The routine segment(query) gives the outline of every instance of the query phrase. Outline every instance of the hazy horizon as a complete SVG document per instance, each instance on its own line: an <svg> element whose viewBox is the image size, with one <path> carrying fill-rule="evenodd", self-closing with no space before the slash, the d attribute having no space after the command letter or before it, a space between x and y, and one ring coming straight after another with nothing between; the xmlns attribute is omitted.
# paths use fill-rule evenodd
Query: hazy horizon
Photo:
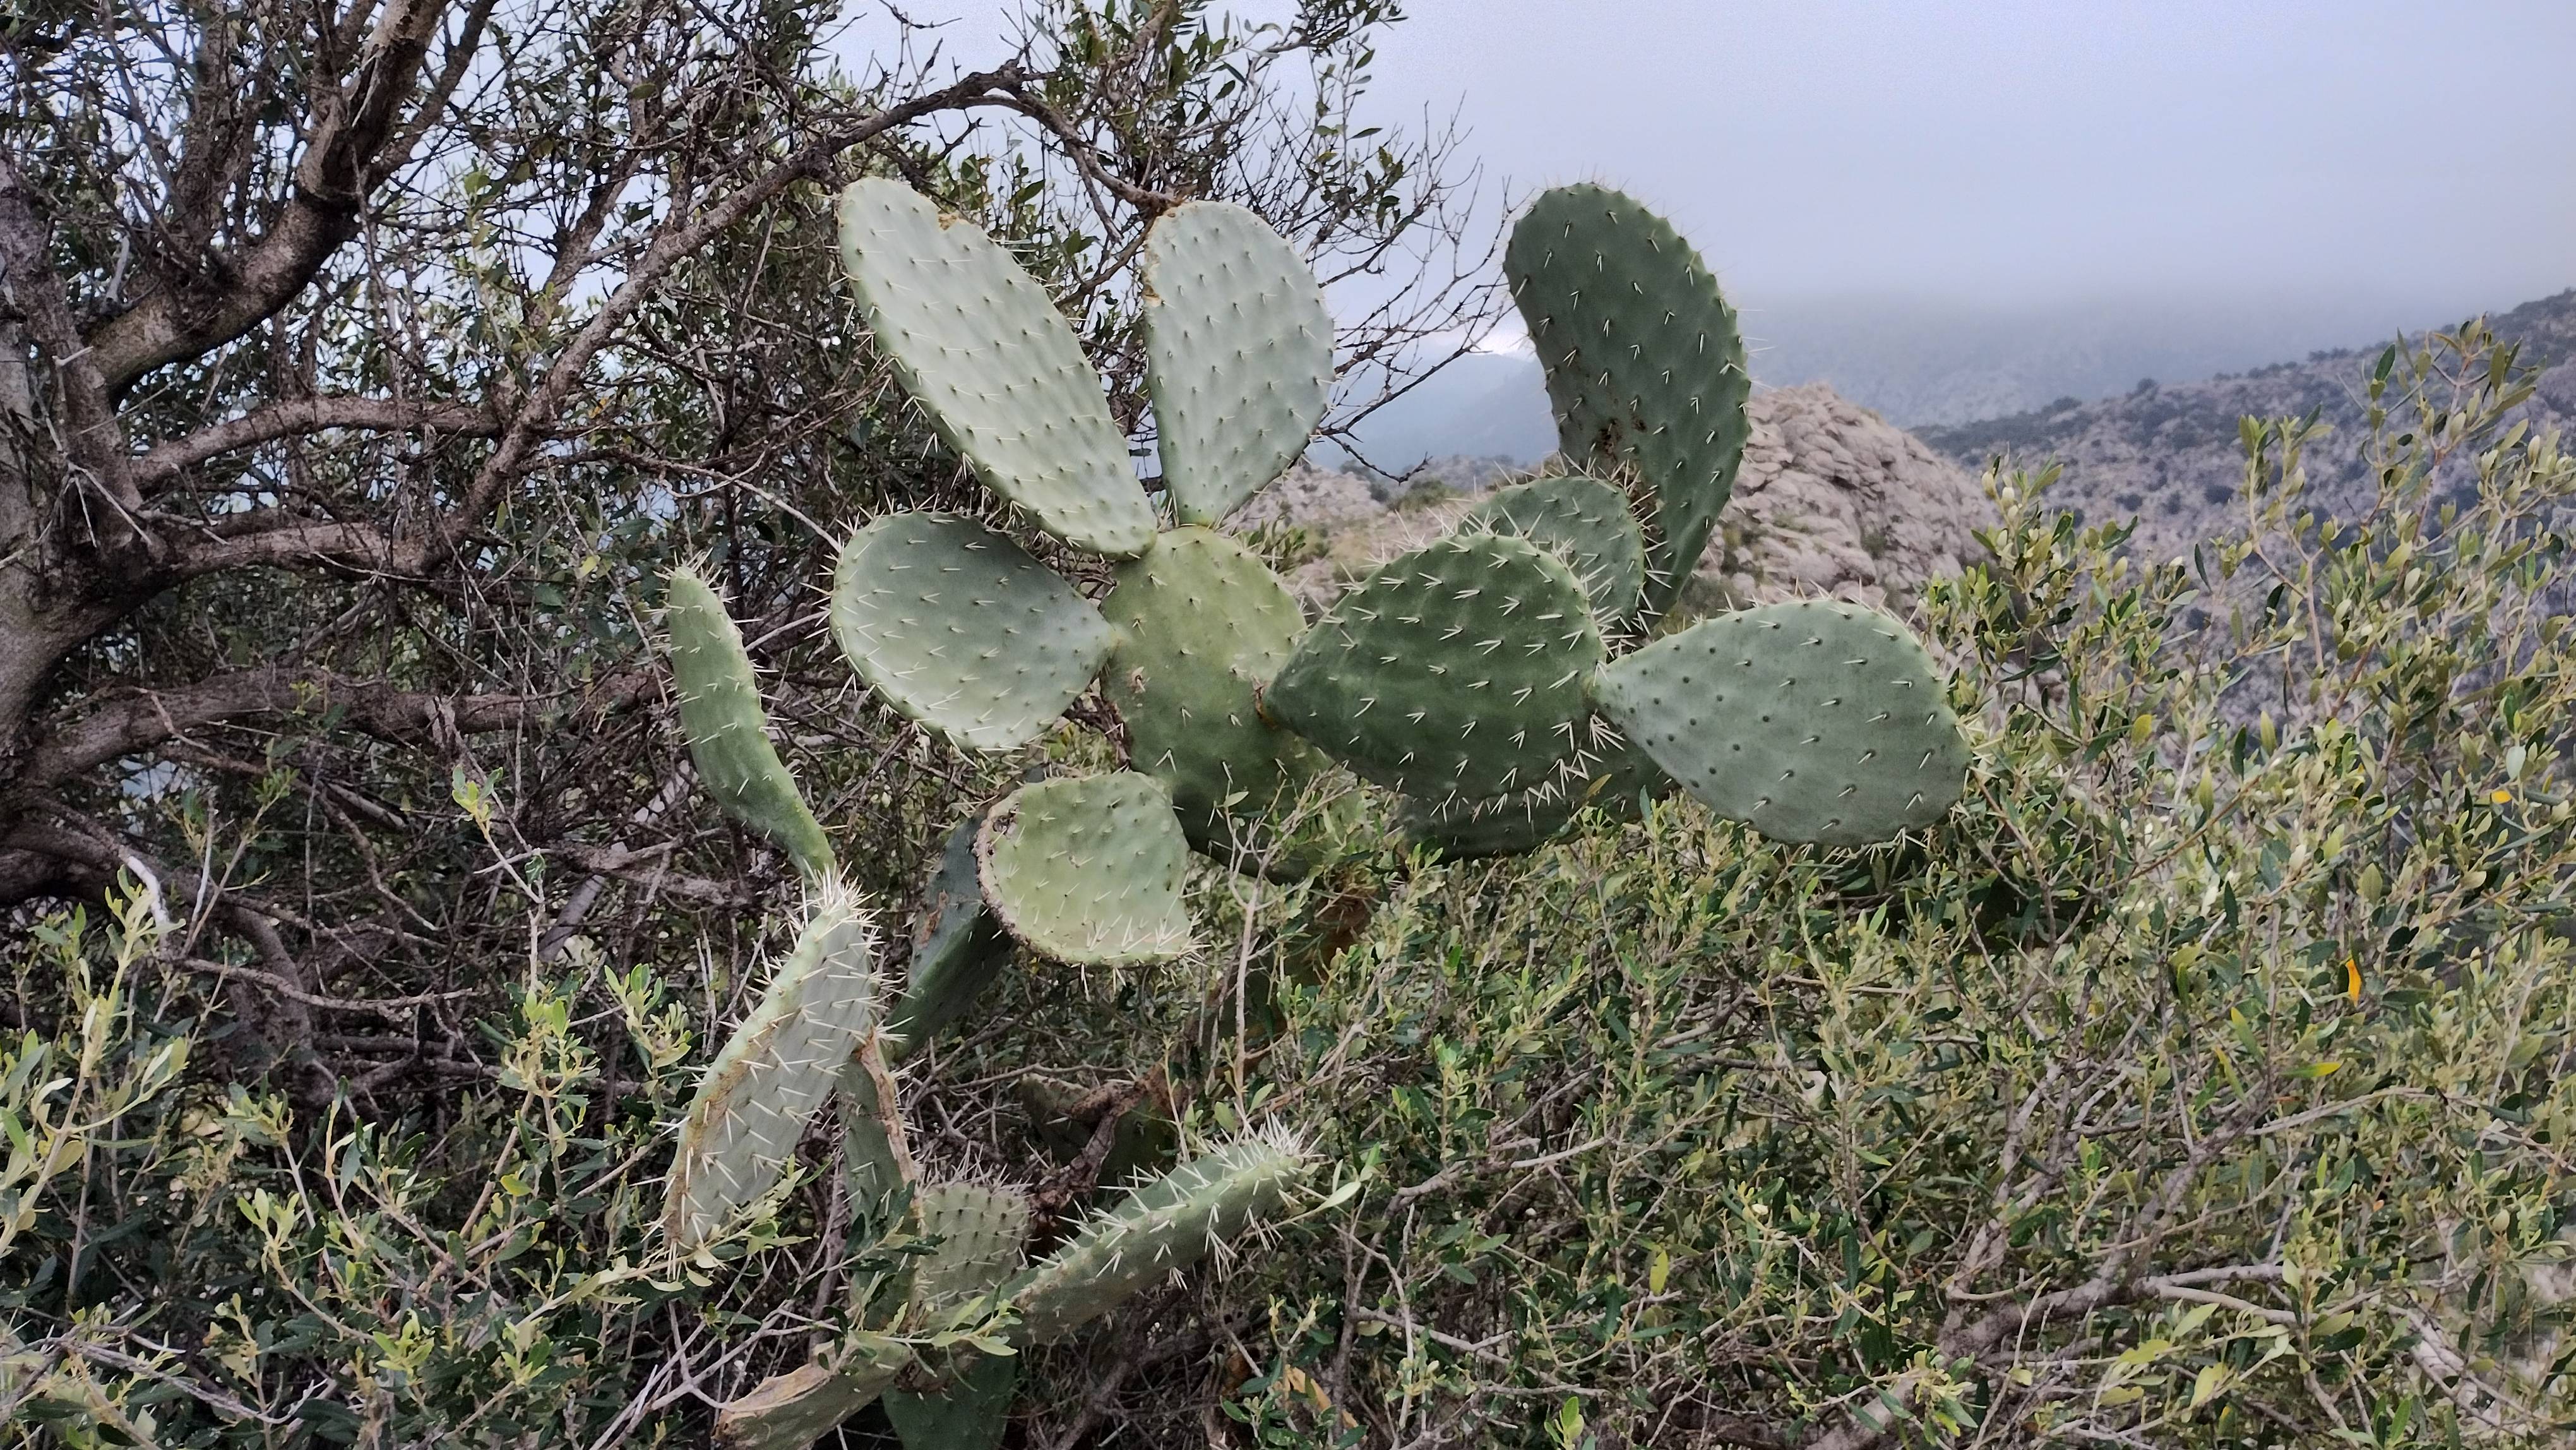
<svg viewBox="0 0 2576 1450"><path fill-rule="evenodd" d="M1534 190L1574 178L1609 181L1664 212L1694 241L1742 312L1757 379L1778 384L1821 378L1903 424L1950 422L2126 389L2144 375L2171 382L2278 362L2505 309L2576 286L2576 5L2560 0L2465 0L2433 9L2401 0L2097 0L1841 0L1790 7L1730 0L1408 0L1408 19L1383 33L1364 118L1402 129L1456 122L1460 161L1482 167L1481 224L1494 229ZM905 9L950 20L936 41L954 63L996 59L1017 0L950 0ZM1402 431L1481 433L1485 368L1416 399ZM1292 16L1290 0L1241 0L1221 8L1260 22ZM1506 316L1490 345L1508 352L1518 318ZM1455 427L1429 415L1463 408Z"/></svg>
<svg viewBox="0 0 2576 1450"><path fill-rule="evenodd" d="M1457 117L1472 155L1515 197L1570 178L1616 183L1673 216L1735 293L1779 304L1873 295L2008 311L2206 294L2254 302L2335 297L2413 314L2506 307L2576 285L2576 9L2556 0L2468 0L2435 8L2389 0L2276 0L2259 8L2213 0L2091 4L1861 0L1802 6L1639 0L1614 6L1547 0L1414 0L1378 51L1375 115Z"/></svg>

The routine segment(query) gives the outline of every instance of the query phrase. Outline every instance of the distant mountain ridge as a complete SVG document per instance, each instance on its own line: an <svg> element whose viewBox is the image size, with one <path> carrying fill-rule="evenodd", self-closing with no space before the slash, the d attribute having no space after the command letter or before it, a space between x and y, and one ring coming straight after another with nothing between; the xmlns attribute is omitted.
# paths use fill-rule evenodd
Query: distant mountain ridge
<svg viewBox="0 0 2576 1450"><path fill-rule="evenodd" d="M1981 471L1996 456L2032 468L2056 460L2066 471L2052 497L2057 504L2095 519L2136 518L2135 547L2155 558L2178 553L2213 532L2243 473L2238 420L2245 416L2317 415L2334 430L2312 447L2306 459L2311 495L2321 510L2348 516L2366 502L2374 486L2359 451L2366 423L2365 372L2384 344L2316 353L2303 362L2285 362L2190 383L2142 384L2123 396L2081 403L2072 399L2002 418L1915 430L1924 441L1968 469ZM2576 288L2489 317L2498 337L2521 343L2523 364L2544 369L2535 394L2522 413L2536 429L2576 424Z"/></svg>
<svg viewBox="0 0 2576 1450"><path fill-rule="evenodd" d="M2386 335L2395 323L2427 323L2466 312L2359 294L2324 298L2225 301L2214 297L2085 302L2007 307L1863 296L1745 305L1741 321L1757 389L1820 382L1902 428L1949 427L2056 406L2051 400L2120 397L2145 378L2193 379L2328 351ZM1555 446L1539 366L1527 353L1497 352L1462 357L1359 425L1358 452L1377 469L1398 474L1427 459L1457 456L1503 458L1532 465Z"/></svg>

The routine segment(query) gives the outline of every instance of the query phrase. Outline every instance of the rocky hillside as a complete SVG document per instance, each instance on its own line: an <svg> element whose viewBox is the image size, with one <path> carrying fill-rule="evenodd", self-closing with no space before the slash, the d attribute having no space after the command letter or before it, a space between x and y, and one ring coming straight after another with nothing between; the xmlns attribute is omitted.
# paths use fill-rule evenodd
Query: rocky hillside
<svg viewBox="0 0 2576 1450"><path fill-rule="evenodd" d="M1749 406L1752 432L1731 506L1705 556L1688 602L1699 608L1780 598L1831 595L1905 608L1927 579L1954 572L1981 550L1973 534L1992 520L1991 506L1971 473L1821 383L1756 393ZM1302 591L1319 600L1375 564L1447 533L1483 489L1500 480L1491 468L1455 468L1456 475L1397 498L1354 475L1302 466L1247 507L1238 525L1290 524L1313 531L1321 551L1295 572Z"/></svg>
<svg viewBox="0 0 2576 1450"><path fill-rule="evenodd" d="M2326 512L2351 513L2368 497L2371 484L2359 450L2365 423L2363 384L2380 347L2311 354L2309 359L2186 384L2141 385L2126 396L2087 403L2067 399L2043 409L1986 421L1922 430L1924 439L1965 469L1982 470L1997 455L2032 467L2056 459L2066 466L2055 500L2094 519L2137 518L2137 547L2155 557L2178 553L2223 526L2221 513L2241 479L2240 418L2317 413L2334 428L2308 456L2311 491ZM2548 367L2527 410L2536 427L2576 423L2576 289L2493 317L2498 335L2522 342L2524 361Z"/></svg>
<svg viewBox="0 0 2576 1450"><path fill-rule="evenodd" d="M1752 432L1730 506L1701 565L1701 582L1736 602L1829 595L1904 609L1927 580L1955 573L1984 551L1974 534L1994 521L1993 509L1975 476L1821 382L1757 393L1749 404Z"/></svg>

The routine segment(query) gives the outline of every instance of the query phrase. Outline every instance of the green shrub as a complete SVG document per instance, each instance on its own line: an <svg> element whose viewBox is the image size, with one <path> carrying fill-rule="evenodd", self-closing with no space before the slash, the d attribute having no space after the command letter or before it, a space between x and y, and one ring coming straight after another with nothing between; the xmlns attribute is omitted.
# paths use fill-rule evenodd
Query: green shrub
<svg viewBox="0 0 2576 1450"><path fill-rule="evenodd" d="M2370 386L2394 416L2361 448L2383 485L2367 518L2327 522L2301 512L2305 427L2248 423L2247 532L2180 561L2141 560L2047 507L2046 478L2000 479L1992 564L1927 592L1923 620L1977 748L1968 797L1941 825L1866 852L1775 845L1679 800L1515 859L1436 864L1386 851L1308 883L1199 873L1191 899L1208 950L1168 969L1020 971L996 988L986 1025L909 1070L926 1142L954 1158L1029 1159L1028 1063L1076 1061L1151 1087L1188 1143L1259 1120L1288 1125L1335 1168L1321 1204L1193 1278L1151 1290L1092 1339L1026 1355L1029 1443L1118 1425L1122 1444L2287 1444L2560 1443L2570 1419L2563 1338L2576 1012L2566 957L2571 836L2564 518L2576 462L2503 422L2526 381L2475 332L2384 359ZM139 881L108 928L64 918L19 954L0 1090L0 1387L10 1421L67 1444L695 1444L712 1402L807 1354L817 1310L853 1279L898 1271L814 1165L787 1174L753 1222L676 1259L650 1234L669 1138L704 1053L693 955L612 971L585 943L531 965L441 1113L388 1122L178 1063L224 1049L229 1023L162 1015L163 983L197 969Z"/></svg>
<svg viewBox="0 0 2576 1450"><path fill-rule="evenodd" d="M2563 1440L2571 1425L2564 1339L2576 1013L2565 926L2571 865L2564 518L2576 461L2498 422L2526 388L2475 331L2381 363L2371 388L2397 415L2364 449L2384 484L2369 517L2330 524L2302 512L2303 425L2247 422L2249 533L2172 562L2126 558L2117 529L2081 529L2046 507L2045 478L2001 480L1993 564L1929 591L1927 630L1959 663L1954 702L1982 727L1968 800L1917 842L1853 854L1780 847L1675 802L1621 833L1577 834L1531 860L1424 870L1392 888L1361 941L1280 1002L1287 1030L1262 1067L1271 1109L1317 1125L1324 1154L1367 1166L1368 1189L1303 1252L1255 1262L1231 1301L1263 1307L1269 1356L1236 1411L1293 1440L1352 1414L1370 1443L1867 1445L1871 1443L2344 1444ZM2429 501L2465 481L2477 502L2455 511Z"/></svg>

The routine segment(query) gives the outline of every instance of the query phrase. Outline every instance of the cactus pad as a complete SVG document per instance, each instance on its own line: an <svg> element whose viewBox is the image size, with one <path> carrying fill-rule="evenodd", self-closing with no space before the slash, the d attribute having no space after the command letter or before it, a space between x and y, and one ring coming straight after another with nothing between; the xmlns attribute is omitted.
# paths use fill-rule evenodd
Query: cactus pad
<svg viewBox="0 0 2576 1450"><path fill-rule="evenodd" d="M971 1184L947 1184L924 1188L915 1201L918 1234L934 1244L913 1268L912 1302L935 1316L968 1303L996 1287L1020 1268L1032 1213L1029 1198L1018 1190Z"/></svg>
<svg viewBox="0 0 2576 1450"><path fill-rule="evenodd" d="M916 1228L933 1245L912 1270L911 1304L922 1315L922 1327L936 1331L986 1317L975 1305L1020 1269L1031 1216L1029 1198L1016 1190L954 1183L925 1189L916 1202ZM935 1390L888 1389L883 1407L907 1450L992 1450L1004 1433L1019 1370L1018 1357L980 1354L961 1344L931 1362L944 1371Z"/></svg>
<svg viewBox="0 0 2576 1450"><path fill-rule="evenodd" d="M1119 566L1116 586L1100 606L1118 634L1100 683L1128 730L1133 766L1163 782L1191 844L1211 854L1261 848L1260 825L1290 805L1327 760L1303 741L1260 716L1254 695L1288 660L1306 626L1299 604L1275 574L1240 543L1205 528L1184 527L1161 536L1151 553Z"/></svg>
<svg viewBox="0 0 2576 1450"><path fill-rule="evenodd" d="M841 259L870 329L907 393L925 408L939 434L989 488L1023 509L1042 528L1075 548L1124 558L1149 546L1155 526L1150 505L1136 477L1125 438L1109 415L1099 373L1084 356L1071 328L1042 287L1001 247L970 221L941 214L934 203L895 180L868 177L841 194L838 211Z"/></svg>
<svg viewBox="0 0 2576 1450"><path fill-rule="evenodd" d="M1110 965L1168 960L1187 951L1192 941L1181 894L1189 847L1166 792L1153 780L1132 771L1092 777L1055 779L1025 787L999 803L987 817L976 845L986 900L1016 940L1042 956L1073 964Z"/></svg>
<svg viewBox="0 0 2576 1450"><path fill-rule="evenodd" d="M841 1153L844 1189L853 1211L865 1222L881 1224L915 1182L916 1171L903 1130L896 1088L881 1052L872 1054L865 1044L840 1073L835 1103L842 1130Z"/></svg>
<svg viewBox="0 0 2576 1450"><path fill-rule="evenodd" d="M1263 697L1265 710L1366 777L1419 800L1441 805L1547 788L1573 766L1589 709L1582 686L1605 656L1582 586L1564 564L1528 540L1473 533L1443 540L1389 562L1340 598L1307 637Z"/></svg>
<svg viewBox="0 0 2576 1450"><path fill-rule="evenodd" d="M1112 632L1095 607L1013 541L969 518L911 511L881 517L855 533L841 551L829 608L833 634L860 677L899 711L969 750L1015 749L1042 734L1086 687L1109 651Z"/></svg>
<svg viewBox="0 0 2576 1450"><path fill-rule="evenodd" d="M1521 854L1555 838L1586 807L1597 808L1616 821L1635 817L1640 793L1660 794L1673 784L1650 758L1604 730L1596 718L1594 754L1579 767L1581 773L1541 792L1525 792L1490 800L1462 801L1444 807L1406 800L1394 822L1406 844L1424 846L1449 859Z"/></svg>
<svg viewBox="0 0 2576 1450"><path fill-rule="evenodd" d="M1606 631L1633 618L1638 610L1645 581L1645 544L1625 493L1613 485L1577 473L1536 479L1500 489L1465 515L1459 528L1527 538L1561 559L1583 584L1596 619Z"/></svg>
<svg viewBox="0 0 2576 1450"><path fill-rule="evenodd" d="M1018 1384L1020 1363L1017 1356L972 1354L962 1369L954 1370L936 1393L891 1389L884 1394L884 1410L905 1450L996 1450L1007 1431L1010 1407Z"/></svg>
<svg viewBox="0 0 2576 1450"><path fill-rule="evenodd" d="M1011 942L984 902L974 847L981 823L980 812L954 827L928 884L912 928L912 952L904 988L886 1023L888 1057L898 1062L925 1047L941 1029L964 1013L1009 963Z"/></svg>
<svg viewBox="0 0 2576 1450"><path fill-rule="evenodd" d="M681 723L697 773L721 808L786 850L809 879L819 878L833 870L833 855L821 829L769 739L756 681L739 633L716 593L695 570L683 567L670 574L665 617Z"/></svg>
<svg viewBox="0 0 2576 1450"><path fill-rule="evenodd" d="M1577 462L1633 464L1653 489L1657 535L1648 556L1647 603L1661 611L1688 580L1733 484L1749 430L1744 411L1750 385L1735 313L1694 250L1668 223L1621 193L1585 183L1541 194L1515 225L1506 248L1505 270L1545 374L1565 456Z"/></svg>
<svg viewBox="0 0 2576 1450"><path fill-rule="evenodd" d="M1933 663L1903 624L1876 611L1832 600L1772 605L1708 619L1602 669L1593 689L1601 708L1680 785L1715 810L1776 839L1842 845L1875 842L1939 818L1961 794L1968 753Z"/></svg>
<svg viewBox="0 0 2576 1450"><path fill-rule="evenodd" d="M871 1027L880 1001L871 921L835 882L819 885L805 926L753 1010L722 1048L704 1078L680 1127L678 1148L666 1187L665 1232L683 1251L700 1244L778 1180L813 1114L823 1106L851 1055Z"/></svg>
<svg viewBox="0 0 2576 1450"><path fill-rule="evenodd" d="M803 1450L878 1397L912 1361L905 1347L889 1342L869 1346L868 1352L846 1356L838 1366L815 1362L763 1381L750 1395L718 1407L713 1438L718 1450Z"/></svg>
<svg viewBox="0 0 2576 1450"><path fill-rule="evenodd" d="M1145 341L1165 486L1181 522L1212 525L1269 483L1301 454L1325 407L1332 376L1334 328L1313 274L1293 248L1254 213L1230 202L1191 201L1161 216L1150 230L1143 253Z"/></svg>
<svg viewBox="0 0 2576 1450"><path fill-rule="evenodd" d="M1003 1294L1020 1318L1007 1335L1017 1346L1054 1343L1172 1271L1193 1264L1218 1239L1241 1233L1258 1217L1276 1208L1312 1164L1306 1150L1284 1135L1252 1135L1210 1152L1139 1188L1114 1209L1092 1220L1054 1253L1004 1286Z"/></svg>

